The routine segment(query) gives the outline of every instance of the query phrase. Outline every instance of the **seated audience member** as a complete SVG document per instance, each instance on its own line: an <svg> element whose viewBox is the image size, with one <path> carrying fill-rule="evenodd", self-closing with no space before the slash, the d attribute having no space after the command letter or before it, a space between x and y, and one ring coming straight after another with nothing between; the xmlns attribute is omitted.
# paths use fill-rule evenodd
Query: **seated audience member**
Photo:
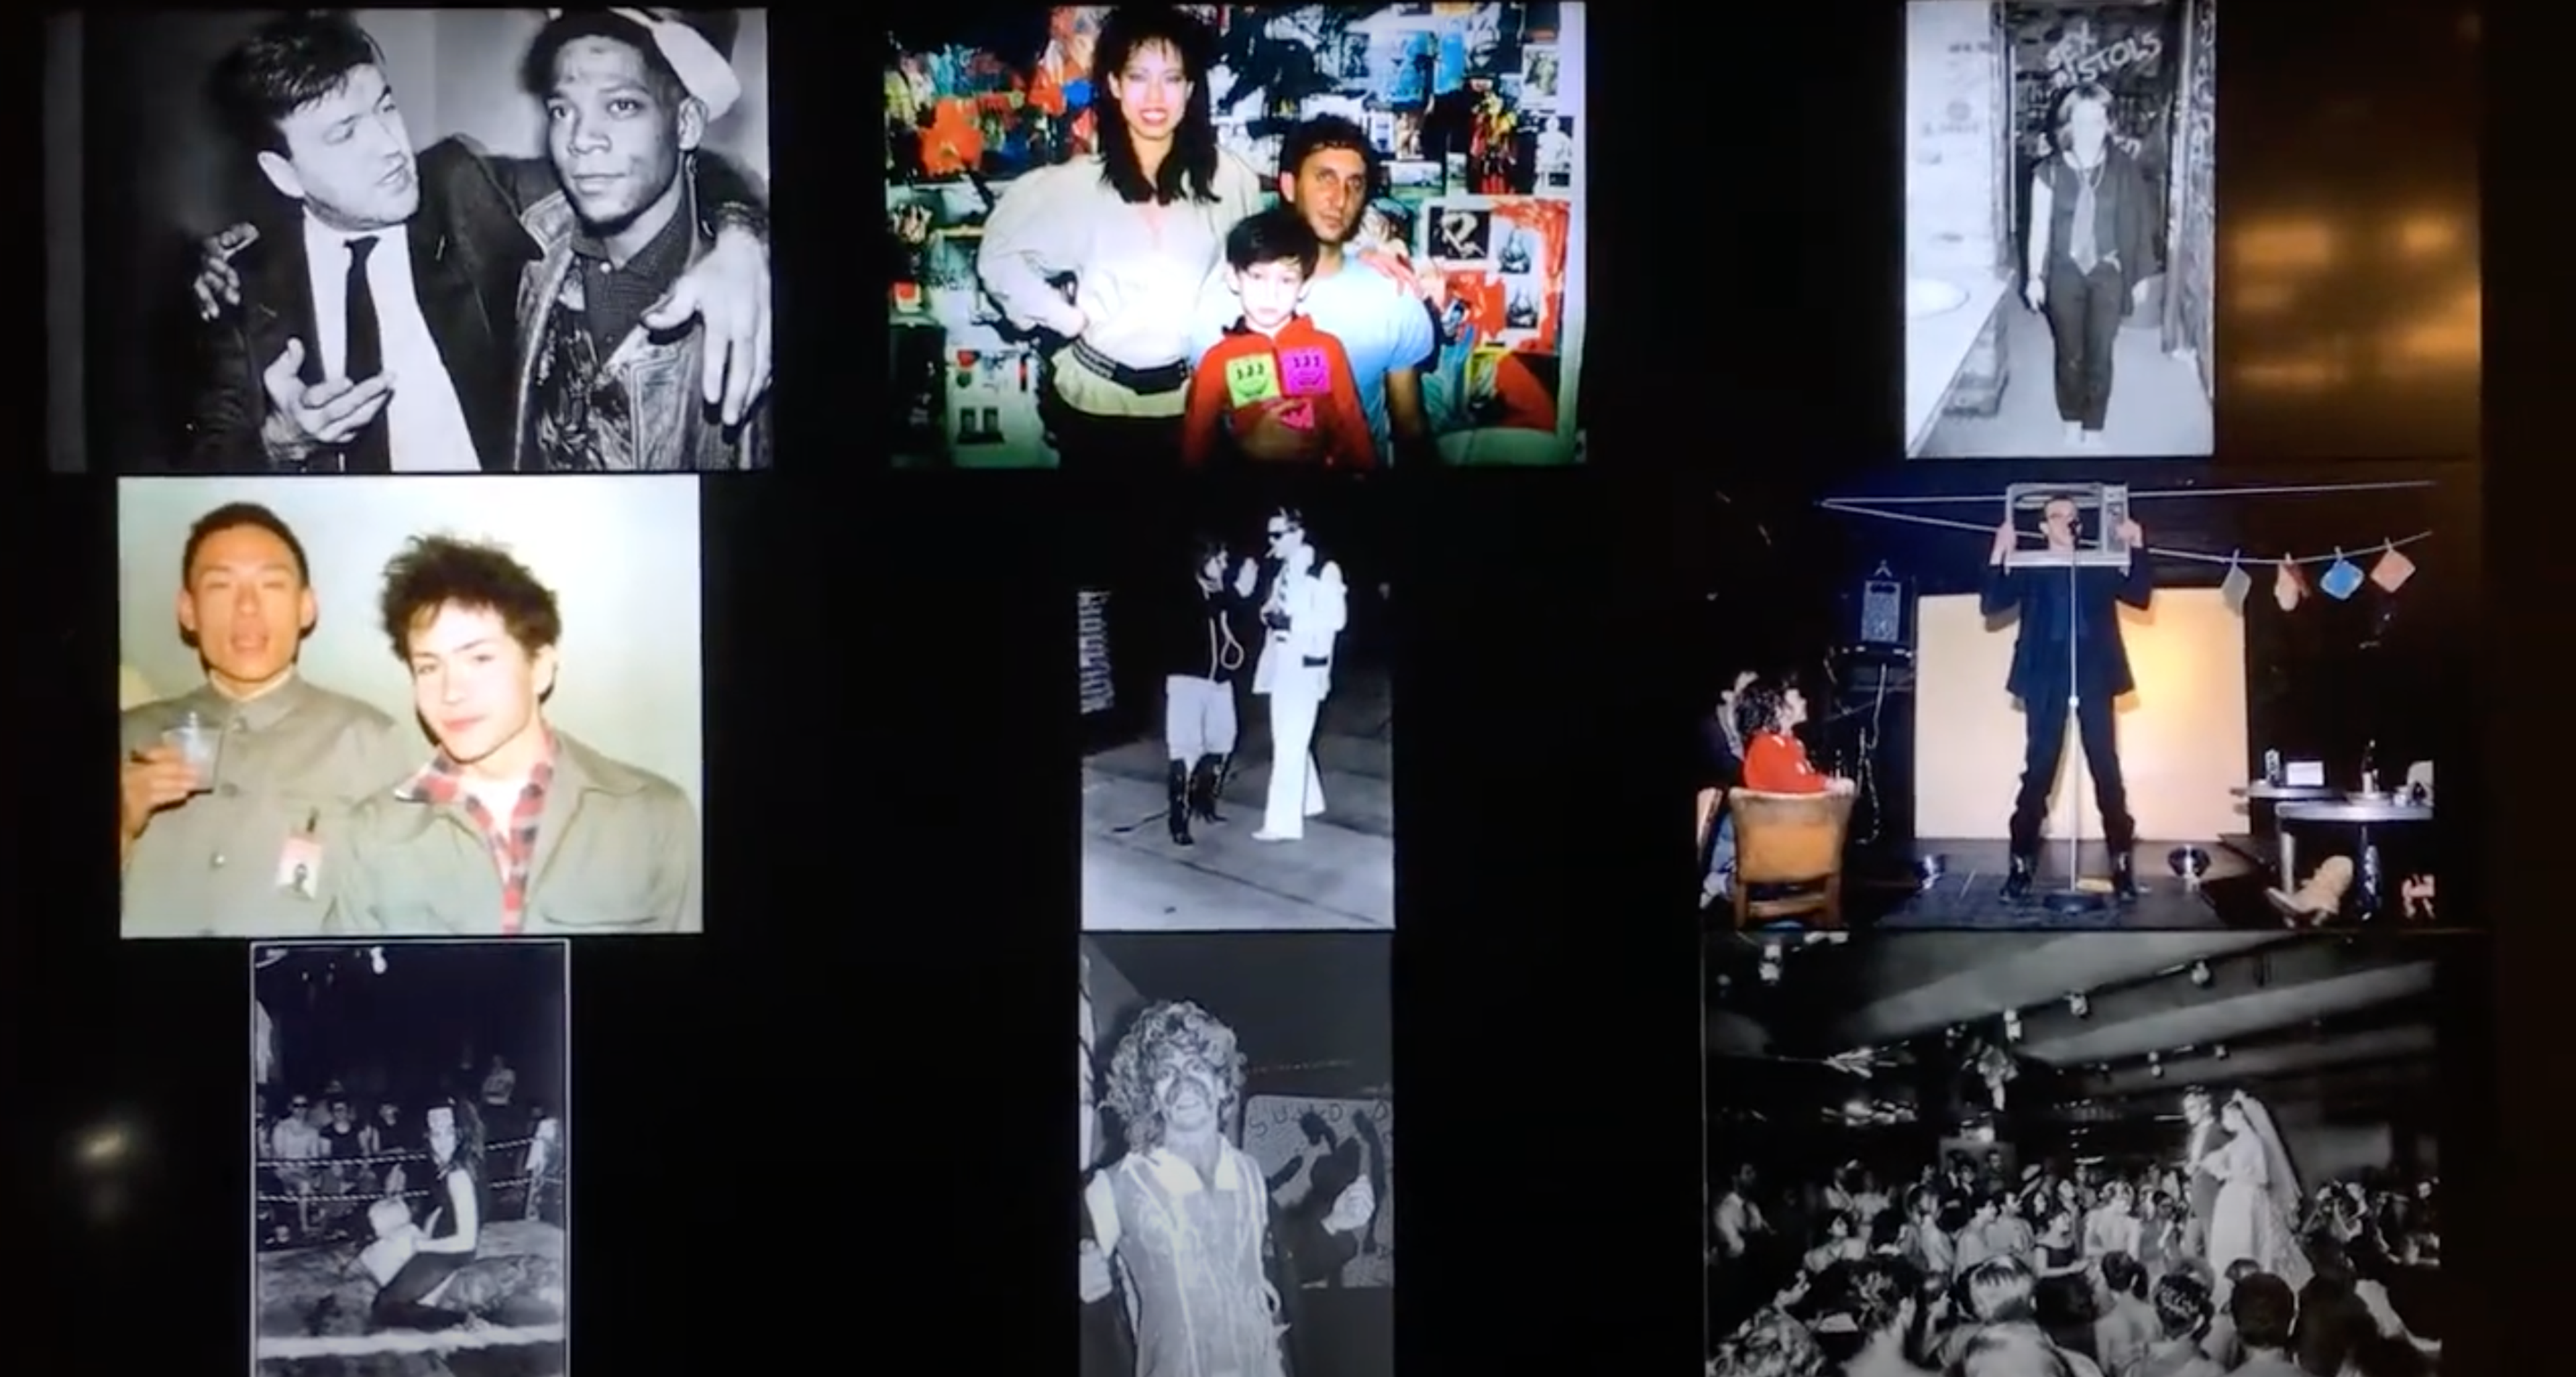
<svg viewBox="0 0 2576 1377"><path fill-rule="evenodd" d="M2055 1346L2037 1326L2025 1323L1992 1325L1973 1331L1947 1370L1948 1377L2082 1377L2089 1364L2080 1365L2073 1357Z"/></svg>
<svg viewBox="0 0 2576 1377"><path fill-rule="evenodd" d="M1917 1362L1928 1312L1922 1301L1922 1278L1914 1267L1898 1259L1875 1257L1845 1266L1840 1275L1835 1315L1849 1325L1850 1338L1838 1372L1839 1377L1930 1377Z"/></svg>
<svg viewBox="0 0 2576 1377"><path fill-rule="evenodd" d="M2159 1317L2147 1298L2145 1267L2127 1253L2116 1251L2104 1255L2099 1264L2101 1284L2109 1303L2093 1321L2093 1355L2107 1373L2120 1373L2138 1359L2162 1336Z"/></svg>
<svg viewBox="0 0 2576 1377"><path fill-rule="evenodd" d="M2243 1363L2245 1355L2231 1307L2216 1308L2203 1350L2223 1368L2232 1372ZM2251 1259L2237 1259L2225 1268L2224 1279L2229 1290L2250 1277L2261 1274L2260 1264Z"/></svg>
<svg viewBox="0 0 2576 1377"><path fill-rule="evenodd" d="M2298 1301L2286 1282L2277 1276L2259 1271L2235 1284L2228 1304L2245 1360L2233 1370L2235 1377L2309 1377L2290 1357Z"/></svg>
<svg viewBox="0 0 2576 1377"><path fill-rule="evenodd" d="M1758 676L1746 670L1733 676L1729 687L1719 695L1715 710L1701 724L1701 776L1698 792L1698 830L1704 861L1703 908L1731 889L1735 852L1733 812L1724 806L1727 792L1742 786L1744 744L1736 729L1736 709L1744 689Z"/></svg>
<svg viewBox="0 0 2576 1377"><path fill-rule="evenodd" d="M2155 1287L2153 1301L2159 1334L2124 1367L2113 1372L2112 1377L2224 1377L2225 1370L2203 1351L2213 1313L2208 1287L2194 1276L2178 1273L2164 1277Z"/></svg>
<svg viewBox="0 0 2576 1377"><path fill-rule="evenodd" d="M1807 707L1801 691L1781 677L1761 675L1741 691L1736 708L1736 726L1744 747L1742 788L1761 793L1802 794L1851 791L1851 781L1829 777L1815 769L1793 730L1806 720Z"/></svg>
<svg viewBox="0 0 2576 1377"><path fill-rule="evenodd" d="M1782 1312L1768 1311L1756 1316L1720 1346L1717 1354L1708 1367L1709 1377L1826 1377L1826 1358L1805 1326Z"/></svg>

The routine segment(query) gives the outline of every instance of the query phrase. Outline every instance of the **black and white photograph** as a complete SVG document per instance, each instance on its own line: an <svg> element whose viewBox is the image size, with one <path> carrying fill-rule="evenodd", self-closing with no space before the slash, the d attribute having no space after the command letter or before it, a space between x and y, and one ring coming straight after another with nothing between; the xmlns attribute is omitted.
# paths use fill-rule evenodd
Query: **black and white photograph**
<svg viewBox="0 0 2576 1377"><path fill-rule="evenodd" d="M2481 594L2478 481L2459 464L2357 463L2256 467L2168 461L2100 467L2053 463L1892 465L1839 478L1822 465L1809 493L1758 500L1700 493L1687 558L1702 614L1702 764L1695 821L1710 924L1970 928L2272 928L2329 925L2484 926L2483 915L2442 904L2442 859L2475 824L2457 811L2437 828L2438 770L2474 751L2474 649Z"/></svg>
<svg viewBox="0 0 2576 1377"><path fill-rule="evenodd" d="M1082 925L1089 931L1392 929L1395 919L1392 515L1380 489L1330 482L1250 491L1192 488L1158 500L1102 532L1120 548L1091 551L1080 622L1084 676Z"/></svg>
<svg viewBox="0 0 2576 1377"><path fill-rule="evenodd" d="M504 474L446 477L127 478L117 484L121 930L126 938L625 936L701 932L705 754L699 484L695 478L564 477L534 484Z"/></svg>
<svg viewBox="0 0 2576 1377"><path fill-rule="evenodd" d="M1242 1377L1386 1377L1392 1373L1395 1248L1389 937L1360 933L1098 934L1081 937L1081 1377L1238 1374Z"/></svg>
<svg viewBox="0 0 2576 1377"><path fill-rule="evenodd" d="M562 1377L568 1370L569 1093L568 950L564 943L434 942L256 944L252 952L254 1153L252 1306L256 1377Z"/></svg>
<svg viewBox="0 0 2576 1377"><path fill-rule="evenodd" d="M447 9L159 12L107 22L62 15L47 21L47 165L76 169L48 180L46 228L54 359L52 463L57 470L197 474L715 471L769 467L773 275L767 216L771 119L766 11Z"/></svg>
<svg viewBox="0 0 2576 1377"><path fill-rule="evenodd" d="M2020 457L2072 451L2110 456L2204 457L2214 453L2218 0L2067 0L2039 5L1993 0L1911 0L1906 12L1904 443L1909 458Z"/></svg>
<svg viewBox="0 0 2576 1377"><path fill-rule="evenodd" d="M1400 464L1563 465L1580 461L1586 282L1584 149L1574 135L1584 108L1584 6L1549 3L1355 5L1033 6L1006 19L931 6L890 21L885 60L886 276L893 382L886 434L897 467L1054 468L1128 475L1189 464L1183 421L1198 404L1193 383L1234 360L1208 358L1248 316L1236 277L1281 242L1311 242L1296 326L1340 345L1378 454ZM1427 202L1477 197L1476 224L1510 221L1529 237L1540 277L1532 325L1506 335L1504 297L1481 255L1451 253ZM1326 456L1300 429L1274 425L1252 442L1265 462L1319 465ZM1490 350L1509 355L1508 408L1469 392L1470 359ZM1304 226L1271 236L1271 209Z"/></svg>
<svg viewBox="0 0 2576 1377"><path fill-rule="evenodd" d="M2456 1012L2483 1003L2491 977L2481 938L2460 935L2088 934L2057 937L1944 932L1816 943L1718 939L1709 953L1707 1104L1710 1377L1891 1373L2431 1375L2464 1292L2443 1270L2441 1184L2447 1144L2465 1181L2477 1173L2473 1095L2445 1091L2444 1077L2491 1054Z"/></svg>

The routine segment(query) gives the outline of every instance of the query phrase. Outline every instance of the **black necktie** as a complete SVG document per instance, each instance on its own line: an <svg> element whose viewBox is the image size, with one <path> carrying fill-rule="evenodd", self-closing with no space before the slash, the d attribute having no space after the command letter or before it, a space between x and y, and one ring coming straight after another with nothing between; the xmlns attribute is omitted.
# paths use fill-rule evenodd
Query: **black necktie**
<svg viewBox="0 0 2576 1377"><path fill-rule="evenodd" d="M352 383L364 383L381 373L384 365L380 327L367 270L369 256L380 240L375 235L348 240L350 255L346 287L346 344L344 376ZM385 473L390 471L388 408L379 413L347 443L346 468L348 472Z"/></svg>

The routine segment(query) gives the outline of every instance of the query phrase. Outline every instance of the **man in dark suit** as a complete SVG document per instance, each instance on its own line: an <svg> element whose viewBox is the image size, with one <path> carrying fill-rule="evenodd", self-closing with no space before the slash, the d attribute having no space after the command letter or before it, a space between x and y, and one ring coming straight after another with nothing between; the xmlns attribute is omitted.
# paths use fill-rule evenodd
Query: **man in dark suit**
<svg viewBox="0 0 2576 1377"><path fill-rule="evenodd" d="M1988 619L2017 613L2019 628L2007 688L2024 706L2027 733L2025 767L2010 825L2010 869L2003 891L2008 902L2026 899L2033 887L2049 795L2060 765L2071 696L2078 738L2094 780L2118 901L2133 904L2138 896L2131 851L2135 838L2116 748L2113 703L2135 686L2118 621L2117 604L2148 609L2154 588L2142 530L2129 520L2119 530L2132 554L2126 573L2106 566L2077 567L2071 578L2062 568L2006 568L2020 533L2009 519L1997 529L1983 583L1980 608ZM2043 508L2043 533L2049 550L2071 556L2078 548L2079 505L2069 497L2057 497Z"/></svg>
<svg viewBox="0 0 2576 1377"><path fill-rule="evenodd" d="M214 99L282 200L273 214L210 239L196 290L211 323L182 463L195 471L368 473L506 470L513 461L512 369L521 271L539 252L520 220L522 208L561 190L547 160L494 158L458 138L415 152L375 41L343 16L299 13L262 26L217 66ZM723 229L688 302L758 295L760 310L707 309L723 336L766 331L767 256L755 199L736 173L716 159L699 160L699 202Z"/></svg>
<svg viewBox="0 0 2576 1377"><path fill-rule="evenodd" d="M1368 1119L1353 1117L1354 1136L1338 1136L1321 1114L1310 1110L1300 1120L1308 1148L1266 1180L1275 1201L1265 1266L1281 1299L1280 1321L1285 1327L1287 1377L1321 1371L1320 1357L1303 1291L1311 1284L1338 1289L1341 1269L1368 1247L1383 1171L1381 1146ZM1302 1174L1307 1189L1290 1204L1280 1199ZM1371 1157L1376 1156L1380 1169L1371 1172ZM1369 1129L1365 1147L1359 1131Z"/></svg>

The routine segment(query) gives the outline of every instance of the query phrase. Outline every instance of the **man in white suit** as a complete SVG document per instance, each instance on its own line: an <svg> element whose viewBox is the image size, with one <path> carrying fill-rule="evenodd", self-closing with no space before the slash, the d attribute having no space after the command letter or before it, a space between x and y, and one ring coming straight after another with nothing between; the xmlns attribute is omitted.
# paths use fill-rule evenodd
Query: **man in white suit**
<svg viewBox="0 0 2576 1377"><path fill-rule="evenodd" d="M1253 682L1253 693L1268 697L1272 758L1264 820L1254 839L1273 843L1302 840L1305 818L1322 814L1326 805L1312 746L1320 705L1329 692L1334 645L1347 620L1347 593L1339 564L1319 558L1307 539L1302 515L1293 508L1279 508L1269 517L1266 530L1270 556L1258 564L1246 559L1238 575L1237 591L1259 608L1264 639Z"/></svg>

